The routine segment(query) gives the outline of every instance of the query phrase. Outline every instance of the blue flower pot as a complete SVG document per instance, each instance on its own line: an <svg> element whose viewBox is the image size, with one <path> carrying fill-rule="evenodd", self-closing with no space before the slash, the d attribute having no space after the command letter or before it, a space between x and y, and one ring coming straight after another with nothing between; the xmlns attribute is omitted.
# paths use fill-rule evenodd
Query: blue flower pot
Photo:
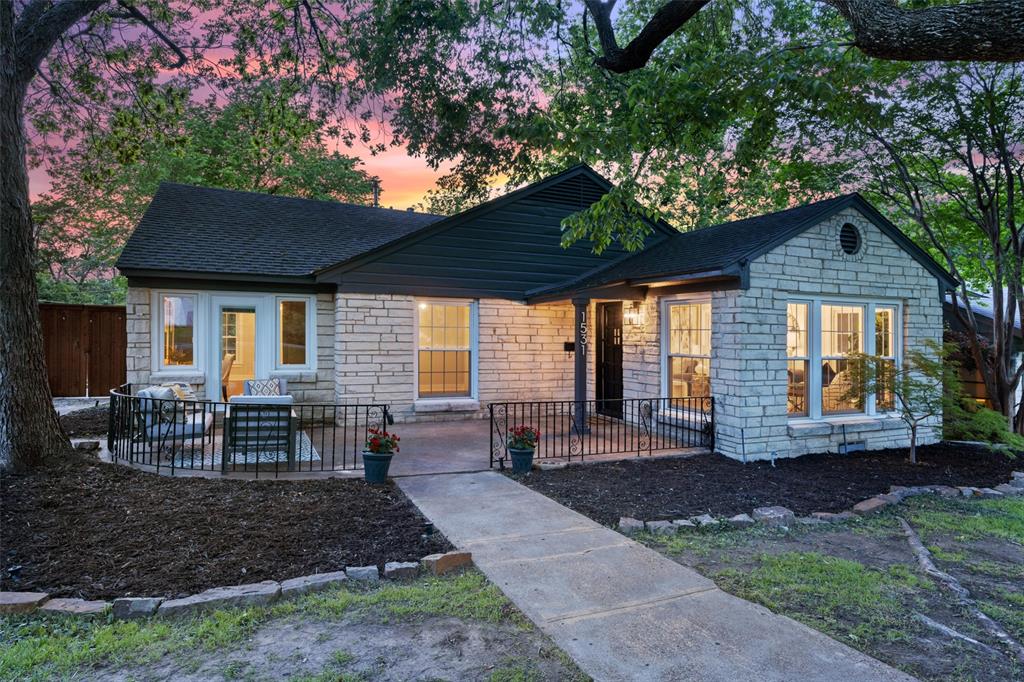
<svg viewBox="0 0 1024 682"><path fill-rule="evenodd" d="M508 451L511 457L513 473L520 474L531 472L534 453L534 449L517 449L509 447Z"/></svg>
<svg viewBox="0 0 1024 682"><path fill-rule="evenodd" d="M363 451L362 456L364 467L364 475L366 482L374 484L382 484L387 482L389 467L394 454L377 454L365 451Z"/></svg>

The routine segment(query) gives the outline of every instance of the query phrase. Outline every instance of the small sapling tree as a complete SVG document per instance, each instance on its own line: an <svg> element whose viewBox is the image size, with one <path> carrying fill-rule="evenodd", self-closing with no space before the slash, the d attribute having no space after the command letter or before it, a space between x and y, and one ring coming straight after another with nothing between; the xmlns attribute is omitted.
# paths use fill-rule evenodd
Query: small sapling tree
<svg viewBox="0 0 1024 682"><path fill-rule="evenodd" d="M890 359L864 354L856 354L850 357L851 388L843 399L858 401L862 405L866 395L875 394L879 411L890 410L898 415L908 426L910 433L909 461L917 464L916 449L919 431L923 428L940 428L933 420L942 417L954 396L961 394L957 363L951 358L956 349L953 345L930 341L921 349L906 350L901 366Z"/></svg>

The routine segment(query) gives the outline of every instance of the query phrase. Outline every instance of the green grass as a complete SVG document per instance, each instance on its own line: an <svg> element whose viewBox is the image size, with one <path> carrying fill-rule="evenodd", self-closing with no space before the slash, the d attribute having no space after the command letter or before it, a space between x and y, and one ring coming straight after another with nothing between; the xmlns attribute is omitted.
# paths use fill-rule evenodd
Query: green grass
<svg viewBox="0 0 1024 682"><path fill-rule="evenodd" d="M523 629L530 629L533 625L516 610L510 608L510 601L478 571L469 571L447 578L427 578L411 583L384 583L378 588L363 592L348 589L328 592L310 596L302 605L304 611L315 615L336 617L346 613L364 616L374 614L385 621L430 616L449 616L472 620L495 623L509 620Z"/></svg>
<svg viewBox="0 0 1024 682"><path fill-rule="evenodd" d="M908 501L905 509L900 509L922 537L931 540L936 537L948 536L959 542L981 539L986 537L1004 540L1024 545L1024 498L1014 498L972 501L949 500L927 496Z"/></svg>
<svg viewBox="0 0 1024 682"><path fill-rule="evenodd" d="M933 585L902 566L895 566L887 571L876 570L859 563L814 552L789 552L775 555L761 554L758 567L748 571L725 569L714 577L723 588L742 597L762 604L775 611L789 615L836 637L861 645L877 641L890 641L905 638L914 625L908 617L904 602L915 590L934 589Z"/></svg>
<svg viewBox="0 0 1024 682"><path fill-rule="evenodd" d="M264 607L219 611L194 619L123 621L89 621L72 618L39 615L0 617L0 680L41 680L60 677L86 666L146 664L167 655L185 654L199 649L213 651L243 640L268 620L299 615L329 620L346 616L383 621L438 616L449 616L493 623L505 621L527 630L531 625L482 574L475 570L440 578L426 578L408 583L384 583L373 587L354 585Z"/></svg>
<svg viewBox="0 0 1024 682"><path fill-rule="evenodd" d="M728 549L745 545L756 539L774 539L806 532L804 528L795 526L785 529L774 527L755 526L747 529L734 529L723 524L697 530L685 529L672 536L661 536L648 533L642 533L635 536L636 540L672 555L689 553L704 557L715 551Z"/></svg>
<svg viewBox="0 0 1024 682"><path fill-rule="evenodd" d="M487 678L487 682L538 682L541 678L541 674L534 662L527 659L521 660L512 658L504 660L501 667L497 668L490 673Z"/></svg>

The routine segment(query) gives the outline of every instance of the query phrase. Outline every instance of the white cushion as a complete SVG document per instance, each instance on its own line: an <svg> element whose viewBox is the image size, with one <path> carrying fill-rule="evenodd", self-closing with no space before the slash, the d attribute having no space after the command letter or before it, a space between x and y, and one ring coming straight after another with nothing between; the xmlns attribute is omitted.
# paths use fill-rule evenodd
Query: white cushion
<svg viewBox="0 0 1024 682"><path fill-rule="evenodd" d="M237 395L229 397L229 402L232 404L272 405L292 405L294 400L293 395L269 396Z"/></svg>

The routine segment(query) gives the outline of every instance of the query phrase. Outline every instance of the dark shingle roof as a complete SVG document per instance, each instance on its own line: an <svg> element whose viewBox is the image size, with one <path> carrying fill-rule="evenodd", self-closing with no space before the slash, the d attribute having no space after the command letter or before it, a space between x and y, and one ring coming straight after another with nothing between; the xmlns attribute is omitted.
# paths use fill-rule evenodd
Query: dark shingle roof
<svg viewBox="0 0 1024 682"><path fill-rule="evenodd" d="M530 297L546 296L612 284L664 277L668 278L722 270L739 264L741 260L754 258L836 211L854 204L871 214L876 212L859 194L847 194L790 209L673 235L651 247L594 271L575 281L529 292ZM916 258L926 263L938 276L946 272L881 216L875 216L875 223L882 221L886 230Z"/></svg>
<svg viewBox="0 0 1024 682"><path fill-rule="evenodd" d="M341 203L194 186L166 182L161 184L144 216L126 244L116 266L123 270L149 270L285 277L306 277L318 269L344 261L405 236L439 220L442 216Z"/></svg>

